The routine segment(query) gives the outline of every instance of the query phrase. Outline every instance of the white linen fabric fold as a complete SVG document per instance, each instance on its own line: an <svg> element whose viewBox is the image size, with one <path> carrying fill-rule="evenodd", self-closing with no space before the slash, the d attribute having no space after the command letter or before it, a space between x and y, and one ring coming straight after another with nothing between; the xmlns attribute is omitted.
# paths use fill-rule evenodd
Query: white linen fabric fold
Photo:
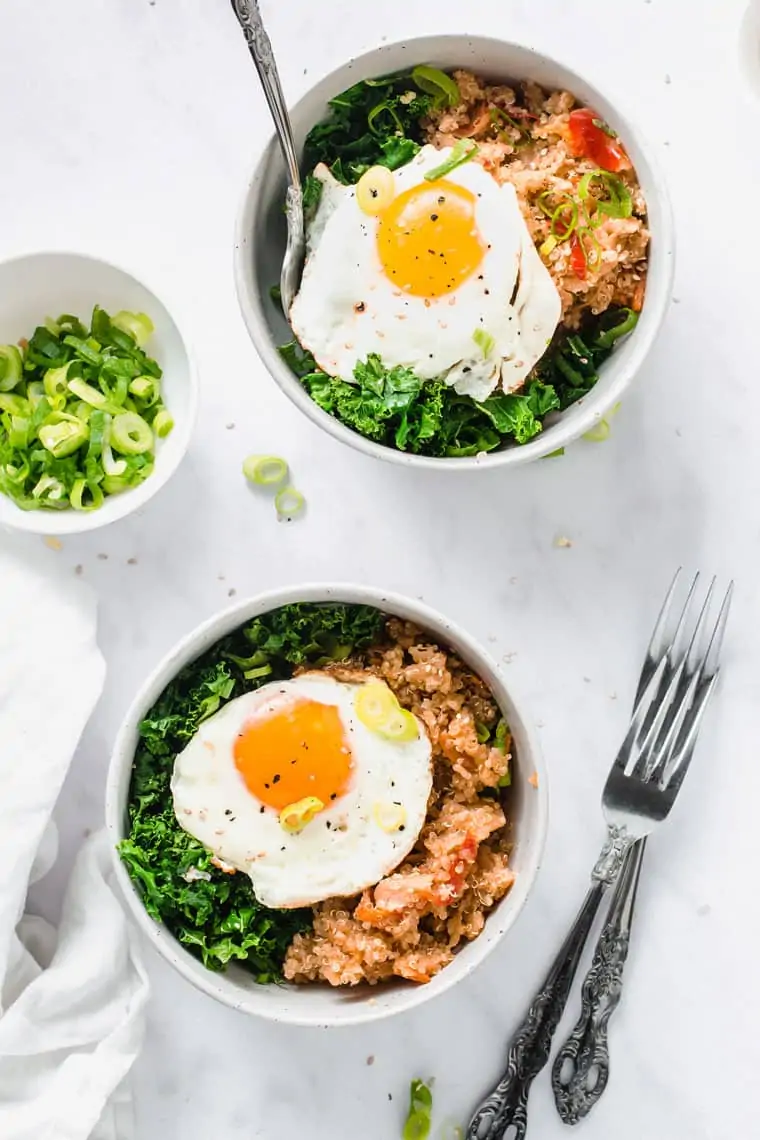
<svg viewBox="0 0 760 1140"><path fill-rule="evenodd" d="M24 913L28 887L51 868L57 853L57 837L51 814L80 736L101 691L106 670L95 640L95 599L83 584L58 580L37 567L0 552L0 1135L5 1140L128 1140L131 1135L129 1095L123 1082L141 1046L148 983L113 885L104 833L88 839L77 859L63 904L61 923L57 932L42 918Z"/></svg>

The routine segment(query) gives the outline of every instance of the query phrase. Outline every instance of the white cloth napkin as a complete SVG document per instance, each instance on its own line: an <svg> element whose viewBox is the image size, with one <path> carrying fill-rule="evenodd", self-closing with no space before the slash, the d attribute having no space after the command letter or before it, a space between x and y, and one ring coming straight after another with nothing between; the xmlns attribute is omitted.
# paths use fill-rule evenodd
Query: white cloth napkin
<svg viewBox="0 0 760 1140"><path fill-rule="evenodd" d="M64 900L58 932L41 918L24 913L28 887L49 870L57 855L57 837L51 814L81 734L103 687L105 665L96 644L95 599L82 583L62 581L37 566L0 551L0 1137L4 1140L127 1140L132 1135L130 1101L124 1080L140 1048L148 984L111 879L105 834L93 836L79 853Z"/></svg>

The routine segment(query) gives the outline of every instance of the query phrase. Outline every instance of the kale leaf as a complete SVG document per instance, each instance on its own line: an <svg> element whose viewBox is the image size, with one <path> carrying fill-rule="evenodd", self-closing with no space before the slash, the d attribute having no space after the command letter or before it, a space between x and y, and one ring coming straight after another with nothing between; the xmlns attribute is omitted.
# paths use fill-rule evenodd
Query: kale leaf
<svg viewBox="0 0 760 1140"><path fill-rule="evenodd" d="M330 101L330 116L311 129L306 139L304 151L304 167L311 172L318 163L325 163L339 181L345 184L355 183L370 166L383 165L393 170L409 162L419 150L422 134L420 123L433 104L433 98L418 88L410 73L406 72L378 79L359 82Z"/></svg>
<svg viewBox="0 0 760 1140"><path fill-rule="evenodd" d="M367 438L402 451L441 457L473 456L509 443L524 444L543 431L545 416L568 407L591 390L599 378L598 370L619 339L634 329L637 317L630 309L616 309L588 319L578 333L560 332L519 392L494 394L481 403L459 394L440 380L422 381L412 370L399 366L387 368L376 353L356 365L353 383L326 375L312 356L294 341L280 347L280 353L316 403L329 414Z"/></svg>
<svg viewBox="0 0 760 1140"><path fill-rule="evenodd" d="M163 924L208 967L219 971L236 959L260 982L279 981L283 959L294 933L310 927L310 910L273 910L259 903L245 874L226 874L211 862L211 853L180 827L173 810L170 782L175 756L195 734L201 722L231 699L269 680L290 677L294 666L341 658L374 642L380 633L384 617L372 607L336 604L300 604L286 606L259 617L225 638L181 671L160 696L142 722L129 793L127 835L118 850L150 916Z"/></svg>

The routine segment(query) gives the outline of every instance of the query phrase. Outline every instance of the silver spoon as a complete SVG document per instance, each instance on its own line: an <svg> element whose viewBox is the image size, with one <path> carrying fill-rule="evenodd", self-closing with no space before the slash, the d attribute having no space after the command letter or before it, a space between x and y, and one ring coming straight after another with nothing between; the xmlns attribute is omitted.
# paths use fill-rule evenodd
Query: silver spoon
<svg viewBox="0 0 760 1140"><path fill-rule="evenodd" d="M292 128L275 61L271 42L263 23L257 0L231 0L233 9L242 29L261 82L267 100L286 165L289 182L286 194L285 209L287 224L287 244L280 277L281 301L284 314L287 319L300 282L305 250L303 196L299 167Z"/></svg>

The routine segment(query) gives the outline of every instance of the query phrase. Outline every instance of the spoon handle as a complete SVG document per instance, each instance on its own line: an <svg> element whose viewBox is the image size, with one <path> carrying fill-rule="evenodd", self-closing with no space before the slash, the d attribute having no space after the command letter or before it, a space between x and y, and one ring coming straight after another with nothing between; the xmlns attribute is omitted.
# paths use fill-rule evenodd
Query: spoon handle
<svg viewBox="0 0 760 1140"><path fill-rule="evenodd" d="M282 89L270 39L262 21L258 0L231 0L233 10L243 31L250 52L258 72L275 125L283 155L288 168L289 178L292 185L300 190L300 175L297 155L286 104Z"/></svg>

